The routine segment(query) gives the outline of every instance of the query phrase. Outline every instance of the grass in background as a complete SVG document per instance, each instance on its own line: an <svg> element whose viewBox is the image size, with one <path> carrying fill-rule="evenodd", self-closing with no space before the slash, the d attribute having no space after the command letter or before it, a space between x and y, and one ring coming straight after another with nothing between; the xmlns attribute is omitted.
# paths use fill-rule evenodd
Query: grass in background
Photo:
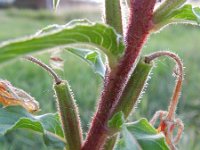
<svg viewBox="0 0 200 150"><path fill-rule="evenodd" d="M177 111L179 116L181 116L186 124L186 131L180 147L181 150L189 150L187 149L197 150L200 146L198 142L200 138L198 136L200 120L200 112L199 108L200 104L199 96L200 86L200 69L199 62L200 55L197 50L200 49L200 29L187 26L173 26L167 28L160 33L152 35L143 51L144 55L156 50L171 50L177 52L184 61L185 71L186 76L185 77L183 91L180 104ZM33 33L49 24L63 24L74 18L90 18L90 20L100 20L100 16L99 12L82 14L81 9L76 15L69 11L57 16L47 11L42 11L36 12L28 10L17 10L13 9L0 11L0 20L1 24L0 33L0 41L1 41ZM23 89L28 92L37 99L40 103L42 110L40 114L48 112L55 112L56 110L52 87L52 79L48 74L38 67L23 60L15 60L0 67L0 78L6 79L12 82L15 86ZM65 65L65 77L69 82L74 93L79 107L84 131L86 131L89 121L95 108L97 98L101 89L101 80L92 70L88 65L70 53L66 53L65 56L66 60ZM173 68L173 64L167 59L163 58L157 62L157 67L153 69L153 75L148 87L136 111L134 119L141 117L141 116L150 118L156 110L163 109L165 110L171 96L175 78L171 76ZM30 149L49 150L42 141L40 135L33 135L29 130L25 133L18 130L18 131L7 134L6 138L0 138L0 149L7 150L23 150ZM35 56L48 63L49 53L49 52ZM193 143L189 144L191 140Z"/></svg>
<svg viewBox="0 0 200 150"><path fill-rule="evenodd" d="M0 35L0 41L1 41L22 36L27 35L34 33L40 29L41 29L51 24L65 24L75 18L78 19L83 19L87 18L92 21L99 21L100 19L100 15L99 10L96 10L92 13L86 10L82 11L82 9L74 10L70 10L70 8L66 8L66 11L64 11L58 14L49 10L35 10L7 9L1 10L0 8L0 20L1 24Z"/></svg>

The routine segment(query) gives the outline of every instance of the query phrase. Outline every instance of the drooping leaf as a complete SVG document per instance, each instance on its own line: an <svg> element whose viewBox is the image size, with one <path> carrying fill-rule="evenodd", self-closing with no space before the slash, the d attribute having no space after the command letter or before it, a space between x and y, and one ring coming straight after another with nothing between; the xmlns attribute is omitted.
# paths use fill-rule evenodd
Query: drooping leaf
<svg viewBox="0 0 200 150"><path fill-rule="evenodd" d="M141 119L141 120L131 123L127 123L123 129L122 132L121 138L118 143L116 149L119 150L127 150L129 149L134 150L138 150L140 146L143 150L151 150L149 149L158 150L169 150L168 146L165 141L164 135L161 133L157 133L157 131L150 125L146 119ZM139 146L138 148L137 144L138 142ZM136 138L136 142L135 140Z"/></svg>
<svg viewBox="0 0 200 150"><path fill-rule="evenodd" d="M56 147L60 147L60 148L65 146L65 143L63 137L63 133L60 121L59 120L59 116L56 114L51 114L51 113L38 116L33 115L29 113L24 109L22 107L16 106L10 106L12 107L0 108L0 135L3 135L10 131L12 131L16 129L28 129L41 134L43 135L45 143L48 145ZM47 142L50 141L52 142Z"/></svg>
<svg viewBox="0 0 200 150"><path fill-rule="evenodd" d="M84 48L76 48L68 47L64 49L68 51L69 51L79 57L83 60L87 62L92 68L94 71L104 78L106 69L104 64L101 58L101 54L97 51Z"/></svg>
<svg viewBox="0 0 200 150"><path fill-rule="evenodd" d="M56 26L55 29L46 30L49 28L40 31L32 36L21 39L10 41L4 42L0 44L0 63L29 53L38 52L47 49L58 47L64 47L70 44L89 44L94 46L103 51L108 57L110 63L115 63L118 58L122 55L124 49L124 45L121 36L117 34L113 28L108 26L104 24L96 23L92 23L88 21L85 20L73 21L65 25Z"/></svg>

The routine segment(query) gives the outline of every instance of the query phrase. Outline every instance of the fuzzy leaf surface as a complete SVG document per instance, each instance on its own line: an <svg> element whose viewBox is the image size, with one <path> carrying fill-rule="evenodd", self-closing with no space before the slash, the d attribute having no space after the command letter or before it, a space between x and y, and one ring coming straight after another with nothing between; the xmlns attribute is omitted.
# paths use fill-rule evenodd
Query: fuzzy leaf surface
<svg viewBox="0 0 200 150"><path fill-rule="evenodd" d="M186 5L185 5L182 7L174 11L168 15L167 20L168 18L170 22L175 22L184 21L182 22L187 21L192 21L190 22L199 24L200 22L200 8L198 7L193 7L192 5L188 4Z"/></svg>
<svg viewBox="0 0 200 150"><path fill-rule="evenodd" d="M92 50L84 48L79 48L67 47L69 48L65 48L65 50L69 51L77 56L89 64L94 71L94 72L98 74L103 78L104 78L106 69L105 64L103 62L101 55L98 51L94 50Z"/></svg>
<svg viewBox="0 0 200 150"><path fill-rule="evenodd" d="M77 21L73 21L65 25L55 25L47 27L33 35L29 37L24 38L0 43L0 63L24 55L31 53L38 52L48 49L59 47L64 47L70 44L88 44L98 48L102 51L107 55L110 62L116 63L117 59L122 55L124 48L124 44L121 36L115 32L113 28L108 26L104 24L96 23L92 23L88 21L84 20Z"/></svg>
<svg viewBox="0 0 200 150"><path fill-rule="evenodd" d="M28 129L43 135L45 144L47 144L47 146L51 146L56 148L60 148L65 146L65 143L63 139L63 132L60 121L59 120L58 114L53 114L51 113L38 116L31 114L21 107L17 106L12 106L4 108L0 108L0 135L4 135L8 132L14 131L16 129Z"/></svg>
<svg viewBox="0 0 200 150"><path fill-rule="evenodd" d="M157 133L156 129L151 126L146 119L141 119L141 120L131 123L126 123L121 132L121 137L116 147L116 150L141 150L139 149L146 150L151 150L149 149L158 150L169 150L168 145L166 144L164 135L160 133Z"/></svg>
<svg viewBox="0 0 200 150"><path fill-rule="evenodd" d="M198 7L194 7L190 4L185 4L187 5L183 5L183 6L172 11L171 11L160 19L155 17L154 15L155 24L154 29L157 30L158 30L164 26L168 24L175 23L187 23L195 25L199 25L200 23L200 8Z"/></svg>

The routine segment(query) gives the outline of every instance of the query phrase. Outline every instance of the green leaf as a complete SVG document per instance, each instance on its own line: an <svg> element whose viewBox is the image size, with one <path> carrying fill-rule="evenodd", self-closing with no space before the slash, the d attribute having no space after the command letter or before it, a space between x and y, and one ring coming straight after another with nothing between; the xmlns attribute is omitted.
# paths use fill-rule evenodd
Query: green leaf
<svg viewBox="0 0 200 150"><path fill-rule="evenodd" d="M192 5L188 4L185 5L179 8L174 10L162 17L162 19L158 19L158 20L159 21L155 22L154 30L158 30L164 26L171 23L186 23L199 25L200 23L200 8L198 7L193 7ZM153 19L156 20L156 18Z"/></svg>
<svg viewBox="0 0 200 150"><path fill-rule="evenodd" d="M134 136L132 136L132 134L128 131L126 127L124 126L122 131L121 132L123 138L121 138L118 142L115 150L142 150L142 149L138 143Z"/></svg>
<svg viewBox="0 0 200 150"><path fill-rule="evenodd" d="M98 52L94 50L84 49L86 48L72 48L69 47L65 49L65 50L69 51L79 57L83 60L87 62L97 74L98 74L102 77L104 78L106 69L104 64L101 58L101 54Z"/></svg>
<svg viewBox="0 0 200 150"><path fill-rule="evenodd" d="M5 135L7 132L12 131L16 129L28 129L41 134L43 135L45 143L49 146L57 147L64 147L65 145L63 138L64 137L61 125L57 114L48 114L37 116L31 114L21 107L17 106L10 106L12 107L0 108L0 135ZM47 141L52 141L50 142Z"/></svg>
<svg viewBox="0 0 200 150"><path fill-rule="evenodd" d="M125 121L124 116L122 111L119 112L115 114L114 115L108 122L108 127L112 129L112 128L115 129L121 129L123 124L124 124Z"/></svg>
<svg viewBox="0 0 200 150"><path fill-rule="evenodd" d="M139 143L140 147L144 150L151 150L149 149L156 150L169 150L169 148L166 143L164 135L161 133L157 133L157 131L150 125L146 119L141 119L141 120L131 123L127 123L123 129L122 132L122 136L118 144L116 149L119 150L127 150L131 148L133 148L130 150L137 150L138 148L137 143ZM137 141L136 143L134 139L138 140Z"/></svg>
<svg viewBox="0 0 200 150"><path fill-rule="evenodd" d="M93 63L96 63L98 54L97 52L91 52L89 53L85 56L85 60L86 59Z"/></svg>
<svg viewBox="0 0 200 150"><path fill-rule="evenodd" d="M193 6L189 4L188 5L184 5L184 6L174 11L168 15L166 19L170 22L184 22L187 21L185 22L189 21L190 22L199 24L200 22L200 8L198 7L193 8Z"/></svg>
<svg viewBox="0 0 200 150"><path fill-rule="evenodd" d="M43 134L44 143L49 147L55 148L62 149L65 147L66 147L66 143L62 141L64 140L54 134L51 133L51 132L47 132ZM68 145L67 146L68 148Z"/></svg>
<svg viewBox="0 0 200 150"><path fill-rule="evenodd" d="M122 54L124 49L124 44L121 36L117 34L113 28L108 26L104 24L96 23L92 23L88 21L85 20L73 21L65 25L56 26L54 30L55 25L51 28L46 28L31 36L21 39L10 41L4 42L0 44L0 63L29 53L38 52L47 49L58 47L64 47L70 44L88 44L98 48L104 52L108 57L109 62L111 66L114 65Z"/></svg>
<svg viewBox="0 0 200 150"><path fill-rule="evenodd" d="M166 16L172 12L173 11L181 7L187 0L165 0L155 11L153 17L154 24L155 23L157 23L165 19L165 15Z"/></svg>

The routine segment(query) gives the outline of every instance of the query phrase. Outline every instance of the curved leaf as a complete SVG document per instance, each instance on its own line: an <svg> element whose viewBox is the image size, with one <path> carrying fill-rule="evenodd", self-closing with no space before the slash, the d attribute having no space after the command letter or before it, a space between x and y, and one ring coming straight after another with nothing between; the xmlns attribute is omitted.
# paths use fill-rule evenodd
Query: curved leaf
<svg viewBox="0 0 200 150"><path fill-rule="evenodd" d="M189 5L184 5L184 6L174 11L168 15L166 19L170 21L168 22L180 22L180 21L184 22L191 21L192 23L196 23L199 24L200 22L200 8L198 7L193 8L192 5L188 4Z"/></svg>
<svg viewBox="0 0 200 150"><path fill-rule="evenodd" d="M116 149L119 150L127 150L131 148L131 150L136 150L140 149L140 147L144 150L150 150L148 149L157 150L169 150L169 149L165 141L164 135L160 133L156 133L158 132L150 125L146 119L141 119L141 120L131 123L129 123L125 124L125 126L122 131L122 137L117 145ZM138 146L137 147L137 142L140 145ZM136 138L136 142L135 140Z"/></svg>
<svg viewBox="0 0 200 150"><path fill-rule="evenodd" d="M137 141L133 135L132 137L132 134L128 131L126 127L123 127L123 129L121 133L122 133L123 138L121 138L118 142L115 150L142 150L142 149Z"/></svg>
<svg viewBox="0 0 200 150"><path fill-rule="evenodd" d="M121 36L117 34L113 28L108 26L104 24L97 23L93 23L83 20L82 21L73 21L65 25L58 26L54 25L52 29L50 26L50 29L47 27L33 35L22 39L4 42L0 44L0 63L29 53L40 51L46 49L54 48L60 46L65 46L69 44L89 44L99 48L107 55L110 63L115 63L118 58L122 55L124 49L124 45Z"/></svg>
<svg viewBox="0 0 200 150"><path fill-rule="evenodd" d="M166 25L172 23L189 23L199 25L200 21L200 8L198 7L193 7L192 5L188 4L187 4L183 6L170 12L164 16L157 22L155 22L155 26L154 27L156 30L161 28ZM156 20L156 18L153 19ZM154 17L156 17L155 15Z"/></svg>
<svg viewBox="0 0 200 150"><path fill-rule="evenodd" d="M41 134L43 135L45 143L54 147L64 147L65 143L63 139L63 133L61 125L59 120L59 116L56 114L48 114L37 116L35 116L29 113L24 109L22 107L16 106L10 106L12 107L0 108L0 135L3 135L10 131L12 131L16 129L22 129L20 128L28 129Z"/></svg>
<svg viewBox="0 0 200 150"><path fill-rule="evenodd" d="M95 72L96 73L97 73L102 77L104 78L105 74L106 68L101 58L101 54L98 52L94 50L90 50L85 48L76 48L68 47L64 49L68 51L69 51L79 57L83 60L87 62L92 68Z"/></svg>

